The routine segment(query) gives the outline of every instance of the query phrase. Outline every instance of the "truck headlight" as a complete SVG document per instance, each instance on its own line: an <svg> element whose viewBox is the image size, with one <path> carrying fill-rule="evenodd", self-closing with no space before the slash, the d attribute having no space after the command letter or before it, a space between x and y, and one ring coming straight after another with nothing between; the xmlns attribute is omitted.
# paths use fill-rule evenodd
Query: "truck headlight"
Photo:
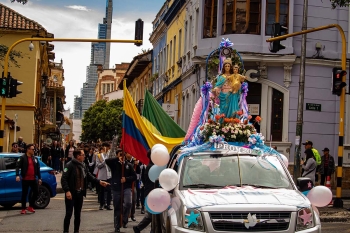
<svg viewBox="0 0 350 233"><path fill-rule="evenodd" d="M198 231L204 231L204 226L201 213L199 210L195 209L187 209L185 206L183 212L184 213L183 220L183 227L187 229Z"/></svg>
<svg viewBox="0 0 350 233"><path fill-rule="evenodd" d="M297 211L297 218L296 231L299 231L315 227L314 215L313 210L312 208L303 208Z"/></svg>

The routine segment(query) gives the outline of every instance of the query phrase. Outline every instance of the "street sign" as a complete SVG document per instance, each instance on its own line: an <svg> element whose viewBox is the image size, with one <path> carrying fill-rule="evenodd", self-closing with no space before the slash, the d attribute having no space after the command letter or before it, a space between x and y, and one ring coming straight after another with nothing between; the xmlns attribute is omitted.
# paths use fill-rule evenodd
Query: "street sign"
<svg viewBox="0 0 350 233"><path fill-rule="evenodd" d="M321 104L310 103L306 103L306 110L314 111L318 111L321 112Z"/></svg>
<svg viewBox="0 0 350 233"><path fill-rule="evenodd" d="M68 135L70 133L71 127L70 126L66 124L62 124L60 128L60 132L65 135Z"/></svg>
<svg viewBox="0 0 350 233"><path fill-rule="evenodd" d="M175 115L175 104L173 104L163 103L162 106L163 110L171 117L174 117Z"/></svg>

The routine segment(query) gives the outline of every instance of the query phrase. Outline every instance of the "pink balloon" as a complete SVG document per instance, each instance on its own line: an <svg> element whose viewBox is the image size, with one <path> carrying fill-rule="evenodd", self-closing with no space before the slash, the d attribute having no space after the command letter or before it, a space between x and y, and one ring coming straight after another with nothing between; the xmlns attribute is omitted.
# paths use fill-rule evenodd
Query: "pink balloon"
<svg viewBox="0 0 350 233"><path fill-rule="evenodd" d="M171 203L171 199L169 193L165 190L161 188L157 188L153 190L152 190L147 197L147 204L150 209L151 210L155 212L162 212L166 210L170 205Z"/></svg>
<svg viewBox="0 0 350 233"><path fill-rule="evenodd" d="M313 188L310 191L307 195L307 197L314 206L318 207L322 207L326 206L331 202L332 198L332 193L330 189L324 186L317 186Z"/></svg>

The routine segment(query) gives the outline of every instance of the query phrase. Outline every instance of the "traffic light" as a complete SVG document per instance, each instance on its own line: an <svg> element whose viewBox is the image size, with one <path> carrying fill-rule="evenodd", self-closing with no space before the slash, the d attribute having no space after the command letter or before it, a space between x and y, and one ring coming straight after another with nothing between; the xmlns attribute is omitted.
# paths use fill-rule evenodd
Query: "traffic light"
<svg viewBox="0 0 350 233"><path fill-rule="evenodd" d="M4 72L2 72L2 78L0 80L0 85L1 91L0 96L5 97L7 97L9 89L9 83L7 78L4 78Z"/></svg>
<svg viewBox="0 0 350 233"><path fill-rule="evenodd" d="M17 86L21 85L24 83L20 81L18 81L18 80L11 77L7 78L9 79L9 91L8 98L16 97L17 94L21 94L22 92L21 90L17 90Z"/></svg>
<svg viewBox="0 0 350 233"><path fill-rule="evenodd" d="M342 77L346 75L348 73L344 70L343 70L340 68L335 67L332 71L332 94L340 96L343 88L347 85L346 83L342 81Z"/></svg>
<svg viewBox="0 0 350 233"><path fill-rule="evenodd" d="M281 24L279 23L274 23L272 26L272 33L271 37L277 37L282 35L283 34L287 33L288 29L287 27L279 25ZM276 41L270 42L270 49L269 47L270 52L277 53L278 51L287 48L284 45L280 44L280 41L282 40L280 40ZM285 40L284 38L283 40Z"/></svg>
<svg viewBox="0 0 350 233"><path fill-rule="evenodd" d="M143 40L143 21L140 19L138 19L135 23L135 40ZM136 46L140 46L142 45L142 41L141 43L135 43Z"/></svg>

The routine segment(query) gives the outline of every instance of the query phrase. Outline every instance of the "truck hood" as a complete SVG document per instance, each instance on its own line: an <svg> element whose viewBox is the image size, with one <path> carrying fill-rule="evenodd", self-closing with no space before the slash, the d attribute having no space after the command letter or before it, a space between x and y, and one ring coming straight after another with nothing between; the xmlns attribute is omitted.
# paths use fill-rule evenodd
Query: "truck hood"
<svg viewBox="0 0 350 233"><path fill-rule="evenodd" d="M299 207L309 207L312 205L307 198L302 194L298 191L294 190L280 189L256 189L252 187L248 186L246 187L231 189L215 189L193 190L190 189L186 190L182 190L184 204L189 208L199 208L209 206L222 205L245 204L258 204L279 205Z"/></svg>

